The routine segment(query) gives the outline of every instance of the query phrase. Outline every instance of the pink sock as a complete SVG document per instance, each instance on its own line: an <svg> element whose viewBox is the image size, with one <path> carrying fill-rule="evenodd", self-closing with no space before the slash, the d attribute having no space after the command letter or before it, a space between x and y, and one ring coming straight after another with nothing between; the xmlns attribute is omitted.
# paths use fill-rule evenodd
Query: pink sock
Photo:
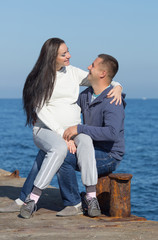
<svg viewBox="0 0 158 240"><path fill-rule="evenodd" d="M89 192L87 193L86 194L86 198L89 200L93 198L96 198L96 192Z"/></svg>
<svg viewBox="0 0 158 240"><path fill-rule="evenodd" d="M35 203L37 203L40 197L40 196L37 195L33 193L30 194L30 199L35 201Z"/></svg>

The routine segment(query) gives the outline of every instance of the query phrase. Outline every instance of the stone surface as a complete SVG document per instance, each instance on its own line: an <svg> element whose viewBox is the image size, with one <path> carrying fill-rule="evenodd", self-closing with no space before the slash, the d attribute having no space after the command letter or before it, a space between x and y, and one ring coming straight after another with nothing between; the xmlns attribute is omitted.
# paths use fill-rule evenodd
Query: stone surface
<svg viewBox="0 0 158 240"><path fill-rule="evenodd" d="M11 173L2 169L0 169L0 178L1 176L4 177L5 176L9 176Z"/></svg>
<svg viewBox="0 0 158 240"><path fill-rule="evenodd" d="M36 240L36 239L40 240L55 239L59 240L70 239L94 239L101 240L105 239L116 240L150 240L148 239L157 240L158 238L158 222L151 221L147 221L140 217L132 216L128 218L123 218L123 219L108 217L103 215L97 218L90 218L85 216L63 217L56 217L56 212L63 208L62 202L59 190L55 188L49 187L44 191L40 201L38 205L38 210L31 219L23 219L19 217L17 213L0 213L0 240L11 240ZM10 178L4 171L4 174L0 176L0 207L4 206L12 201L18 197L21 187L25 179L21 178Z"/></svg>

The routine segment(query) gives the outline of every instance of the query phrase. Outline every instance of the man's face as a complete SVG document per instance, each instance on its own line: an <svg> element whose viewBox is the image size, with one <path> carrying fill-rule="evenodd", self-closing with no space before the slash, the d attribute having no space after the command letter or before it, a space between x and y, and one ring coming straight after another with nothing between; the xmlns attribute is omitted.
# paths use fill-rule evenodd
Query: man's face
<svg viewBox="0 0 158 240"><path fill-rule="evenodd" d="M89 81L93 81L99 79L101 72L102 71L100 63L102 62L102 59L98 57L98 59L97 57L94 61L88 68L89 71L88 78Z"/></svg>

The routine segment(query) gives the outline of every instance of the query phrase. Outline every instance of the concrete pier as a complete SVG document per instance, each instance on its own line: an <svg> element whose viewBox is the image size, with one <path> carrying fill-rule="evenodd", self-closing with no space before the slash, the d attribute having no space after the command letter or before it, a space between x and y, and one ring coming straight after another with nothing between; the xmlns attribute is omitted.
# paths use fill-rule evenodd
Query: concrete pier
<svg viewBox="0 0 158 240"><path fill-rule="evenodd" d="M38 210L31 219L26 219L20 218L18 213L0 213L0 239L11 240L44 240L55 239L59 240L68 239L68 240L75 239L94 239L101 240L105 239L116 240L158 240L158 222L154 221L148 221L140 216L133 216L126 218L116 218L103 215L101 217L91 218L85 216L61 217L56 217L56 212L63 208L59 190L50 186L44 191L42 196L38 205ZM15 177L10 173L0 169L0 207L4 206L17 198L25 179L21 178Z"/></svg>

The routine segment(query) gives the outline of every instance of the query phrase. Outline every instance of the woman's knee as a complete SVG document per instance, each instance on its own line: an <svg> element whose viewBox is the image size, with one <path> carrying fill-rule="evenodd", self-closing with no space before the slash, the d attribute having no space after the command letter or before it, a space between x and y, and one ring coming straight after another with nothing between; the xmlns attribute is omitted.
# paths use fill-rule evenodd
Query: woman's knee
<svg viewBox="0 0 158 240"><path fill-rule="evenodd" d="M93 142L90 136L89 136L85 134L84 134L80 133L82 134L77 135L74 140L76 145L77 145L77 146L82 144L83 145L87 147L89 146L93 146Z"/></svg>
<svg viewBox="0 0 158 240"><path fill-rule="evenodd" d="M54 153L60 157L61 158L63 158L63 162L66 157L68 149L66 143L64 142L62 143L61 143L55 146L52 146L49 151L50 153Z"/></svg>

